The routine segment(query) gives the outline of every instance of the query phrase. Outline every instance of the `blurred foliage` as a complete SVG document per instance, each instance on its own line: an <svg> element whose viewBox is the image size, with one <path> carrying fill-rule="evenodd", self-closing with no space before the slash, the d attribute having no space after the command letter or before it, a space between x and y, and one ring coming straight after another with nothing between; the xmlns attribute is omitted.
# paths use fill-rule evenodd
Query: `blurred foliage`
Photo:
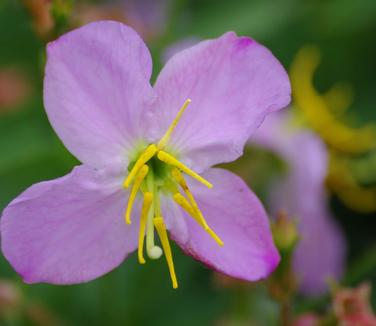
<svg viewBox="0 0 376 326"><path fill-rule="evenodd" d="M346 119L360 127L366 123L376 122L376 77L376 45L373 40L376 30L376 2L372 0L310 0L306 1L290 0L194 0L166 1L166 27L161 34L146 38L154 59L154 79L160 69L163 49L172 43L188 37L206 38L216 37L229 30L253 37L270 48L286 68L290 67L298 51L308 44L315 44L321 49L322 59L312 82L319 92L326 93L335 83L346 81L352 88L353 102L346 112ZM11 314L1 321L1 325L176 325L199 325L218 324L229 325L253 320L256 325L273 325L277 323L278 305L268 296L265 283L246 287L224 287L216 282L211 271L182 254L175 245L175 263L181 286L176 292L170 288L167 269L163 260L140 266L134 256L108 275L87 284L62 287L47 285L25 285L3 258L0 263L0 277L11 281L20 290L23 302L21 310ZM35 11L29 10L24 1L0 0L0 70L14 66L25 72L32 86L32 93L14 108L0 108L0 211L18 194L35 182L62 176L78 163L62 145L49 124L43 108L43 76L44 52L46 41L79 24L82 5L99 7L111 5L117 1L73 1L55 0L44 14L51 14L54 25L42 36L35 27ZM366 278L376 285L376 217L374 212L360 213L345 206L343 197L337 193L332 198L331 205L336 217L345 230L349 245L349 264L343 282L353 286ZM266 183L285 169L284 163L269 153L254 149L246 151L246 156L229 167L253 184L257 193L263 197ZM374 151L348 158L351 176L359 187L376 187L376 156ZM298 297L294 302L293 310L300 313L313 309L325 312L330 296L311 299ZM40 1L41 5L50 5L48 1Z"/></svg>

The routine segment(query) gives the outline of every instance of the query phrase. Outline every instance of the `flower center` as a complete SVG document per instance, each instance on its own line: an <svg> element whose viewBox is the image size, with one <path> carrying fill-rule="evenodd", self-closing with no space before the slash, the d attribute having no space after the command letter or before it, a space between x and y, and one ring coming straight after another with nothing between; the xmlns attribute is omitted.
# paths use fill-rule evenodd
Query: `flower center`
<svg viewBox="0 0 376 326"><path fill-rule="evenodd" d="M164 150L173 132L191 100L187 99L164 135L157 144L150 144L138 157L130 167L130 171L124 182L124 187L127 188L132 184L125 216L125 220L127 224L131 224L131 214L133 205L137 195L140 191L143 195L143 204L141 210L138 247L138 259L140 264L144 264L145 260L143 255L145 238L146 236L146 253L150 259L159 259L164 251L172 282L173 289L178 287L173 260L166 227L161 209L160 198L160 194L162 193L172 196L173 200L182 208L221 246L223 246L223 242L208 225L193 196L186 182L182 173L189 175L209 188L212 188L212 184L182 163L170 153ZM162 247L156 246L154 238L155 230L157 231Z"/></svg>

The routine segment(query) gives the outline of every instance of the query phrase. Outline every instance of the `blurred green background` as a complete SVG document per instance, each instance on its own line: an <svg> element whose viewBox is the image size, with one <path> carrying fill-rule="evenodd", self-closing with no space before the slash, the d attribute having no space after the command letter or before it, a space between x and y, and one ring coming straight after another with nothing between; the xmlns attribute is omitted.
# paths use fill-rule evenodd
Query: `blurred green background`
<svg viewBox="0 0 376 326"><path fill-rule="evenodd" d="M185 38L203 39L216 37L231 29L242 35L249 35L267 46L288 70L299 49L308 44L315 44L321 49L322 61L315 77L315 85L319 91L325 91L338 81L347 81L353 87L354 99L348 113L349 120L357 126L376 121L376 42L376 0L329 0L325 1L271 0L246 1L241 0L149 1L124 6L124 14L112 9L123 5L121 1L52 1L32 1L0 0L0 211L16 196L33 183L67 174L78 163L64 147L48 123L42 102L44 55L45 43L66 31L90 20L109 18L122 20L140 29L153 55L155 77L162 66L164 49ZM213 276L212 272L183 254L174 245L175 264L181 285L178 291L172 291L164 260L154 261L142 266L138 264L134 255L111 273L93 282L73 286L25 285L4 259L0 258L0 278L9 283L19 296L14 308L2 303L0 285L0 313L4 313L1 325L238 325L242 322L248 325L277 325L279 306L267 293L265 284L225 286ZM349 248L348 267L342 284L353 286L364 280L376 281L376 216L374 212L357 212L348 207L336 195L332 195L331 206L339 222L345 230ZM307 311L326 311L330 296L318 298L298 298L294 300L293 310L297 313ZM369 188L376 185L375 160L369 164ZM261 154L254 156L255 163L247 155L239 164L256 164ZM361 156L367 158L375 152ZM51 18L45 16L52 11Z"/></svg>

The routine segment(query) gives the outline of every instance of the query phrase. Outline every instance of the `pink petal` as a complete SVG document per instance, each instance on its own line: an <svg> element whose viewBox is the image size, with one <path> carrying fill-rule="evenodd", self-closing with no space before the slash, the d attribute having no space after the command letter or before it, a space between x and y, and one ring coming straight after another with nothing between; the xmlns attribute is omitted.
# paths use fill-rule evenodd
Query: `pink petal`
<svg viewBox="0 0 376 326"><path fill-rule="evenodd" d="M294 270L301 292L307 295L321 295L327 292L329 284L327 279L334 279L339 280L342 275L345 268L346 248L346 242L342 230L332 215L328 206L327 199L323 186L318 187L318 179L312 184L312 169L306 167L306 179L301 172L295 173L291 168L293 172L284 178L273 183L269 200L271 208L275 212L281 209L285 210L291 217L297 220L300 240L294 253L293 262ZM309 147L305 147L306 154L309 151ZM302 174L297 178L299 173Z"/></svg>
<svg viewBox="0 0 376 326"><path fill-rule="evenodd" d="M300 190L307 189L304 185L309 184L310 188L314 187L322 189L324 180L327 174L327 151L325 145L319 137L307 129L298 129L297 126L293 127L294 119L290 111L285 111L272 114L268 116L254 135L250 140L251 143L264 147L276 153L291 167L291 171L295 176L294 178L301 183Z"/></svg>
<svg viewBox="0 0 376 326"><path fill-rule="evenodd" d="M108 21L104 21L89 24L66 34L48 45L48 54L44 85L44 102L49 119L55 130L66 146L80 161L94 167L99 168L112 163L126 166L128 153L143 133L143 121L148 103L154 99L153 91L149 83L152 66L150 54L144 43L137 33L127 26L120 23Z"/></svg>
<svg viewBox="0 0 376 326"><path fill-rule="evenodd" d="M156 134L156 139L163 134L185 100L190 98L192 102L183 116L170 142L171 147L180 153L184 162L200 171L216 163L232 161L242 154L243 147L248 138L259 125L267 114L285 107L290 102L290 84L285 70L269 50L251 39L244 37L238 37L233 33L228 33L217 39L202 42L175 55L166 65L158 77L155 87L159 97L158 109L156 113L160 128Z"/></svg>
<svg viewBox="0 0 376 326"><path fill-rule="evenodd" d="M184 213L188 230L188 236L174 228L170 229L172 238L178 243L187 254L191 255L216 270L234 277L245 280L254 281L267 277L275 268L279 262L279 255L273 243L267 217L262 205L254 194L240 178L230 172L220 169L211 169L203 175L214 183L213 189L208 189L194 181L190 183L190 187L208 224L224 242L224 246L220 247L191 217Z"/></svg>
<svg viewBox="0 0 376 326"><path fill-rule="evenodd" d="M119 188L119 184L114 180L84 166L78 166L71 173L61 178L33 185L12 202L3 212L1 220L1 228L2 250L5 257L27 283L44 282L56 284L68 284L84 282L98 277L108 272L120 264L137 246L137 223L135 219L131 226L126 225L123 218L127 198L127 194Z"/></svg>
<svg viewBox="0 0 376 326"><path fill-rule="evenodd" d="M293 218L297 219L301 237L294 255L293 266L302 292L309 295L319 295L328 290L328 278L339 279L345 268L346 243L341 229L334 219L328 206L324 185L327 172L327 150L318 136L305 130L291 129L291 116L283 112L269 115L250 141L267 148L278 154L285 160L289 167L287 175L280 179L275 181L271 187L269 202L273 212L283 209Z"/></svg>
<svg viewBox="0 0 376 326"><path fill-rule="evenodd" d="M294 254L293 266L300 286L301 292L309 296L321 295L328 291L330 279L340 280L345 268L345 260L346 244L342 230L331 215L325 204L325 198L321 203L317 202L315 208L309 212L307 212L300 218L299 229L301 235L301 239Z"/></svg>

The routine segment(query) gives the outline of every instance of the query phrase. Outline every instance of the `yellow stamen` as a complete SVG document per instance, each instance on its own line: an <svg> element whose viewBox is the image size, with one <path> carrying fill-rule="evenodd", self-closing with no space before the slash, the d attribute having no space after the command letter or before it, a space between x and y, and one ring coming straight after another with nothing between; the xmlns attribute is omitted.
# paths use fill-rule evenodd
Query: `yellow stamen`
<svg viewBox="0 0 376 326"><path fill-rule="evenodd" d="M224 246L224 243L213 230L210 227L206 230L210 236L215 240L220 247Z"/></svg>
<svg viewBox="0 0 376 326"><path fill-rule="evenodd" d="M131 213L134 202L135 199L138 191L149 170L148 166L147 165L143 165L139 171L135 179L135 181L130 193L127 207L125 216L125 220L127 224L131 224Z"/></svg>
<svg viewBox="0 0 376 326"><path fill-rule="evenodd" d="M145 264L145 260L143 256L143 250L145 235L147 216L153 200L153 194L150 192L145 192L144 195L144 199L142 208L141 212L140 223L139 235L138 246L138 259L140 264Z"/></svg>
<svg viewBox="0 0 376 326"><path fill-rule="evenodd" d="M178 285L176 276L174 266L171 249L169 242L166 228L162 217L155 217L154 220L154 224L160 239L165 255L169 270L172 283L174 289L178 288Z"/></svg>
<svg viewBox="0 0 376 326"><path fill-rule="evenodd" d="M158 159L165 163L173 166L176 167L193 178L200 182L209 188L213 188L213 185L202 177L190 169L170 154L167 154L169 153L163 151L159 151L157 155Z"/></svg>
<svg viewBox="0 0 376 326"><path fill-rule="evenodd" d="M190 215L195 218L198 223L202 225L202 221L199 219L198 218L196 213L192 206L190 205L188 201L184 196L179 193L175 193L173 197L176 203L180 206Z"/></svg>
<svg viewBox="0 0 376 326"><path fill-rule="evenodd" d="M181 118L182 114L183 114L187 107L191 102L191 100L189 99L187 99L182 106L178 112L177 115L162 138L160 140L157 146L159 150L160 149L163 149L167 144L170 138L172 133L176 127Z"/></svg>
<svg viewBox="0 0 376 326"><path fill-rule="evenodd" d="M189 201L189 204L187 201L182 195L178 194L174 194L174 200L186 210L187 204L193 209L193 214L187 211L213 238L218 244L218 245L223 246L224 244L223 242L216 234L208 225L191 192L183 176L177 168L172 170L172 174L177 183L181 186Z"/></svg>
<svg viewBox="0 0 376 326"><path fill-rule="evenodd" d="M184 192L187 196L189 201L193 208L195 210L199 211L198 205L197 204L186 182L183 176L179 170L179 169L176 168L172 170L172 175L175 180L182 188Z"/></svg>
<svg viewBox="0 0 376 326"><path fill-rule="evenodd" d="M137 174L144 164L148 162L155 154L157 151L157 146L154 144L150 144L145 150L139 157L135 164L129 173L124 183L124 188L128 188L133 179Z"/></svg>
<svg viewBox="0 0 376 326"><path fill-rule="evenodd" d="M179 193L176 193L173 197L176 203L180 205L188 214L194 218L201 227L203 227L206 232L216 241L219 246L223 246L224 244L223 242L218 236L207 224L205 220L202 215L203 214L198 214L196 210L190 205L186 198Z"/></svg>

